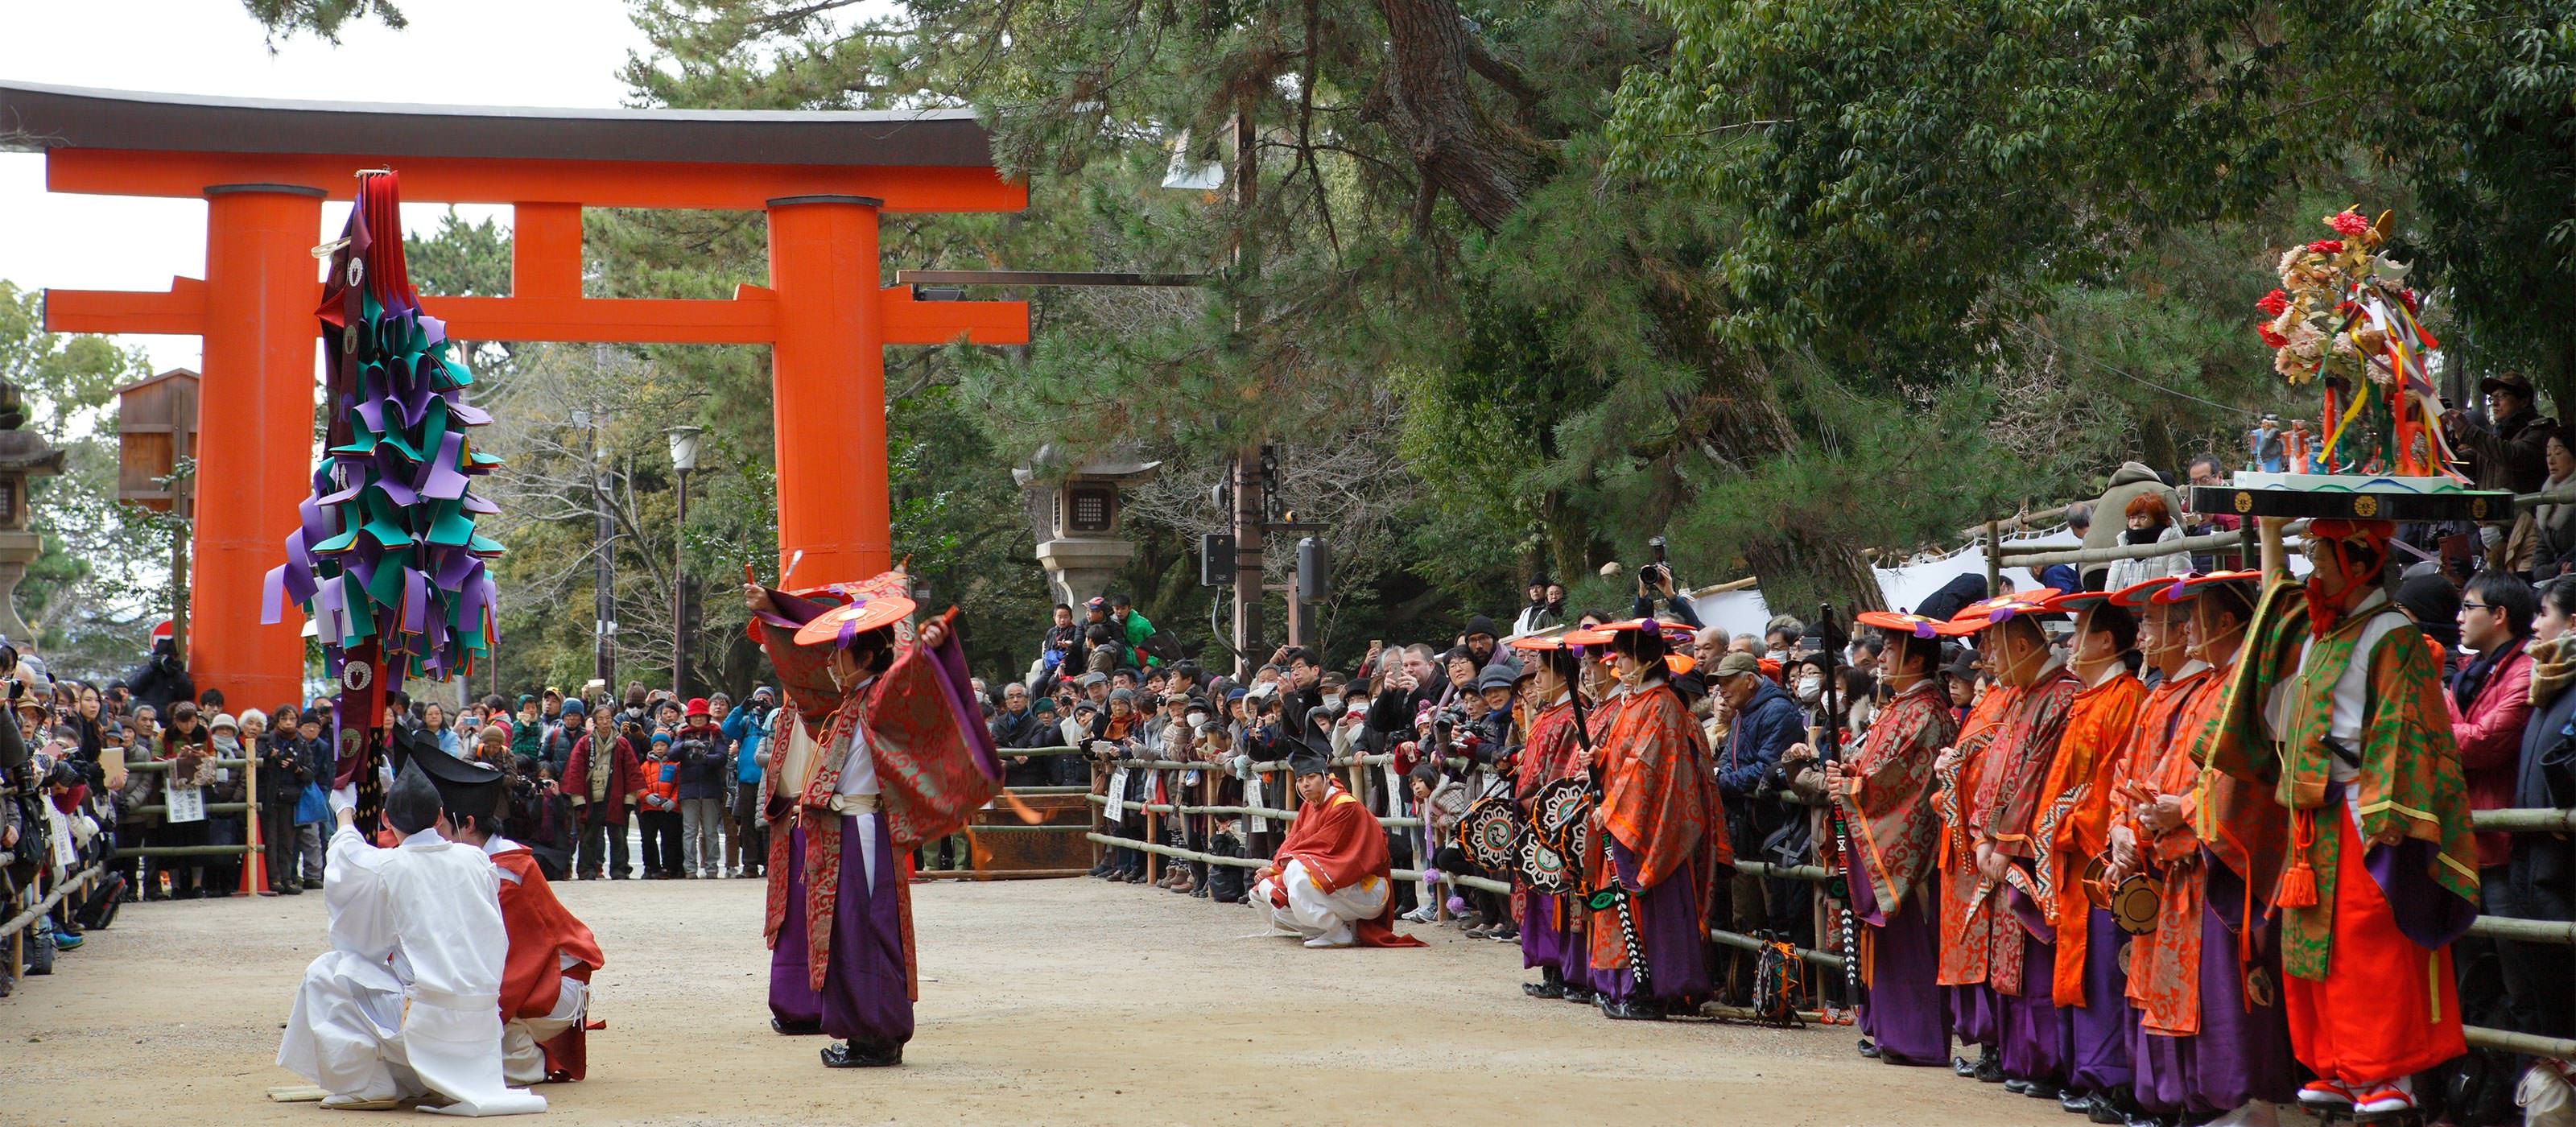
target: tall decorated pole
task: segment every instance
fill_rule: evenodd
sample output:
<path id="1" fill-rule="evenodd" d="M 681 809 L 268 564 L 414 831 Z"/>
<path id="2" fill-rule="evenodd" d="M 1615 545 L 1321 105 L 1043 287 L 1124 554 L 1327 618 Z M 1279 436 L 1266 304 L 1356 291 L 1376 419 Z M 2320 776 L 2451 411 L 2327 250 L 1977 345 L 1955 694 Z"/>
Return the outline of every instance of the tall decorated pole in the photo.
<path id="1" fill-rule="evenodd" d="M 329 672 L 340 684 L 332 729 L 339 762 L 333 788 L 352 787 L 362 828 L 373 833 L 382 808 L 380 768 L 390 753 L 385 698 L 407 679 L 470 676 L 492 650 L 494 586 L 485 562 L 501 553 L 499 543 L 476 533 L 475 518 L 499 510 L 469 489 L 473 478 L 489 473 L 499 460 L 474 451 L 467 435 L 491 417 L 463 399 L 472 376 L 451 355 L 443 323 L 424 314 L 407 275 L 402 247 L 397 176 L 389 171 L 365 171 L 342 238 L 317 249 L 330 263 L 318 316 L 325 349 L 326 457 L 314 473 L 312 494 L 299 507 L 300 525 L 285 541 L 287 561 L 267 575 L 263 621 L 277 622 L 285 598 L 300 604 L 316 624 Z"/>

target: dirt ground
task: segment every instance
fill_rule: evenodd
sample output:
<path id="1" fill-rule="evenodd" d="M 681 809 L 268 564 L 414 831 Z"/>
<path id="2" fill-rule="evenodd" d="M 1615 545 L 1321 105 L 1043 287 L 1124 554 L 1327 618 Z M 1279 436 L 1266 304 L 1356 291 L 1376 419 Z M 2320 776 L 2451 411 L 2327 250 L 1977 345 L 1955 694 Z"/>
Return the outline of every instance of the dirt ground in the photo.
<path id="1" fill-rule="evenodd" d="M 916 1036 L 901 1070 L 825 1071 L 816 1062 L 822 1038 L 780 1038 L 767 1029 L 760 881 L 592 882 L 559 886 L 564 902 L 595 929 L 609 962 L 597 977 L 589 1080 L 546 1087 L 549 1122 L 587 1124 L 1370 1124 L 1410 1121 L 1450 1124 L 2068 1124 L 2055 1106 L 1952 1077 L 1945 1069 L 1900 1069 L 1857 1057 L 1849 1028 L 1772 1029 L 1698 1022 L 1610 1023 L 1590 1009 L 1522 997 L 1517 947 L 1422 927 L 1429 949 L 1312 951 L 1266 932 L 1251 911 L 1133 886 L 1074 880 L 922 884 L 915 898 L 923 978 Z M 320 897 L 130 904 L 117 923 L 0 1004 L 0 1124 L 318 1124 L 353 1115 L 266 1100 L 268 1087 L 302 1082 L 272 1062 L 295 982 L 325 941 Z"/>

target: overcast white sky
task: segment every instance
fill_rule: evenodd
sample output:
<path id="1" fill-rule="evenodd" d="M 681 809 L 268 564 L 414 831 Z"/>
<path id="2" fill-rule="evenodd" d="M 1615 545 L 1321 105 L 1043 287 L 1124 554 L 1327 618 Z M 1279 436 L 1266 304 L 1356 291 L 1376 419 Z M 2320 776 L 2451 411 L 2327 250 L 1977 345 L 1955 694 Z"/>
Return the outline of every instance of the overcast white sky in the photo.
<path id="1" fill-rule="evenodd" d="M 25 0 L 0 0 L 0 77 L 33 82 L 130 90 L 294 99 L 568 107 L 617 107 L 627 92 L 615 75 L 629 52 L 643 47 L 622 0 L 406 0 L 409 29 L 394 33 L 372 23 L 347 27 L 338 46 L 306 36 L 280 41 L 273 55 L 260 28 L 235 0 L 130 0 L 67 4 Z M 164 290 L 174 275 L 201 277 L 204 259 L 203 201 L 48 194 L 41 154 L 0 153 L 0 277 L 23 287 Z M 157 367 L 197 367 L 200 345 L 195 337 L 131 337 L 150 350 Z M 443 207 L 406 207 L 407 227 L 434 223 Z M 345 220 L 345 205 L 326 206 L 323 226 L 335 232 Z M 508 218 L 504 209 L 483 208 L 466 213 Z"/>

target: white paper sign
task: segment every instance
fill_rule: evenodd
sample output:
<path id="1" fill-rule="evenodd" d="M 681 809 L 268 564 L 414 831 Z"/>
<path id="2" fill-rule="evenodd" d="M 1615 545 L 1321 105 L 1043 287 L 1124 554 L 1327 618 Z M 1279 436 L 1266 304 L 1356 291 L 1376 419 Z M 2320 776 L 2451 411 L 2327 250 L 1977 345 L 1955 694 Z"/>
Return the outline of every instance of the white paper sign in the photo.
<path id="1" fill-rule="evenodd" d="M 165 822 L 174 824 L 199 822 L 205 819 L 204 801 L 201 787 L 172 787 L 166 789 L 166 807 Z"/>
<path id="2" fill-rule="evenodd" d="M 1264 800 L 1263 775 L 1259 772 L 1252 772 L 1245 781 L 1244 792 L 1244 805 L 1253 809 L 1268 805 Z M 1256 814 L 1249 816 L 1249 832 L 1266 832 L 1269 827 L 1269 818 Z"/>
<path id="3" fill-rule="evenodd" d="M 1121 767 L 1114 770 L 1110 778 L 1104 809 L 1109 820 L 1123 824 L 1127 817 L 1128 812 L 1125 805 L 1128 776 L 1127 768 Z"/>

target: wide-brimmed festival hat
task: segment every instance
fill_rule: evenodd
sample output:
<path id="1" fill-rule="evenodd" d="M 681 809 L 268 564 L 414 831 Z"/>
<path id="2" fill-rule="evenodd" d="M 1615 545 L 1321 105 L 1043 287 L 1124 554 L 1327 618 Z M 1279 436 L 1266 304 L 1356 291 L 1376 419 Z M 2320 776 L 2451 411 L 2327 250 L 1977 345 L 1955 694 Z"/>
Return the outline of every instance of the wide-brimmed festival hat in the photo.
<path id="1" fill-rule="evenodd" d="M 2149 594 L 2150 601 L 2156 605 L 2170 605 L 2191 600 L 2206 591 L 2220 585 L 2258 582 L 2264 574 L 2258 570 L 2240 570 L 2190 575 L 2161 581 L 2159 588 Z"/>
<path id="2" fill-rule="evenodd" d="M 1858 624 L 1918 638 L 1957 637 L 1973 632 L 1974 628 L 1955 621 L 1936 619 L 1913 613 L 1871 610 L 1858 612 L 1854 617 Z"/>
<path id="3" fill-rule="evenodd" d="M 841 603 L 807 621 L 794 634 L 797 645 L 846 645 L 860 633 L 892 625 L 910 616 L 917 606 L 909 596 L 909 576 L 902 570 L 892 570 L 858 583 L 829 585 L 792 593 L 798 598 L 816 601 L 837 601 Z"/>
<path id="4" fill-rule="evenodd" d="M 2037 588 L 2029 590 L 2012 592 L 1973 603 L 1960 611 L 1951 621 L 1955 626 L 1965 627 L 1965 632 L 1981 631 L 2020 616 L 2057 613 L 2049 604 L 2061 593 L 2049 588 Z"/>

